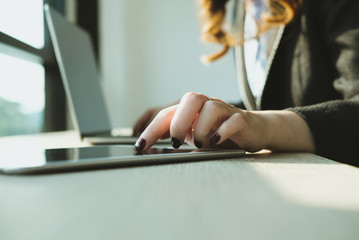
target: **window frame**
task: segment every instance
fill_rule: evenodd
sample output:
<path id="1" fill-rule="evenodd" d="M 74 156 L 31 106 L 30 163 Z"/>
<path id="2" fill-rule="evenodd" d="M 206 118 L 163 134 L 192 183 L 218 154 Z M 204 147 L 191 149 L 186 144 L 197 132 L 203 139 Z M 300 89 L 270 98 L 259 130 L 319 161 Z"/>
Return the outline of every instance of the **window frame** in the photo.
<path id="1" fill-rule="evenodd" d="M 44 47 L 41 49 L 36 48 L 6 34 L 0 31 L 0 52 L 17 58 L 26 60 L 37 63 L 42 64 L 45 70 L 45 105 L 42 132 L 67 130 L 71 124 L 69 121 L 67 105 L 65 93 L 59 70 L 55 56 L 46 20 L 44 15 L 43 19 L 44 23 Z M 98 28 L 98 0 L 74 0 L 76 5 L 76 23 L 90 33 L 95 49 L 95 55 L 98 61 L 99 54 L 98 41 L 99 43 Z M 63 14 L 65 13 L 65 4 L 69 2 L 69 0 L 43 0 L 43 4 L 48 4 L 58 11 Z"/>
<path id="2" fill-rule="evenodd" d="M 44 47 L 40 49 L 36 48 L 6 34 L 7 33 L 0 32 L 0 52 L 14 57 L 43 65 L 45 72 L 45 99 L 44 118 L 42 132 L 65 130 L 66 128 L 66 102 L 64 90 L 59 72 L 52 45 L 47 24 L 44 16 L 43 20 L 44 24 Z M 44 0 L 43 4 L 47 3 L 62 13 L 64 12 L 64 0 Z"/>

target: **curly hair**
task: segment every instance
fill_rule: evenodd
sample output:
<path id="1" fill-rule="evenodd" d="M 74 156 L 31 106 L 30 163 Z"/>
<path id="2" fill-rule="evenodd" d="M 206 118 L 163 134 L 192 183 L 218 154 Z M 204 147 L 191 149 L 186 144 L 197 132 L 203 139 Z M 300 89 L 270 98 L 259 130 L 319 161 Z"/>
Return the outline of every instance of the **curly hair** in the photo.
<path id="1" fill-rule="evenodd" d="M 222 28 L 225 22 L 226 10 L 226 5 L 229 0 L 201 0 L 201 16 L 204 22 L 201 33 L 201 39 L 206 42 L 222 44 L 222 48 L 219 52 L 203 57 L 201 61 L 207 62 L 211 62 L 220 58 L 226 54 L 231 47 L 237 44 L 242 44 L 244 43 L 239 43 L 226 31 Z M 263 23 L 259 28 L 257 36 L 273 26 L 277 26 L 283 24 L 287 24 L 291 22 L 297 13 L 302 0 L 258 0 L 263 2 L 268 7 L 268 11 L 261 14 L 261 19 Z M 246 0 L 246 4 L 247 4 L 254 0 Z"/>

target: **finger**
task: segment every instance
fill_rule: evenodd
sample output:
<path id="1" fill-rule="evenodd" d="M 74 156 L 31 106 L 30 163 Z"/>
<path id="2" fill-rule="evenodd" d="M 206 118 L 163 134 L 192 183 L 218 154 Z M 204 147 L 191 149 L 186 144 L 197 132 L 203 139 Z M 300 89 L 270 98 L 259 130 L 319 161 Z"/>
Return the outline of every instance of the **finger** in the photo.
<path id="1" fill-rule="evenodd" d="M 165 139 L 170 138 L 170 131 L 168 131 L 170 130 L 166 131 L 166 133 L 160 137 L 161 140 Z"/>
<path id="2" fill-rule="evenodd" d="M 190 92 L 185 94 L 181 100 L 171 122 L 170 129 L 171 136 L 176 139 L 179 143 L 183 143 L 189 129 L 192 128 L 192 125 L 196 117 L 200 111 L 203 105 L 208 99 L 208 97 L 202 94 L 194 93 Z"/>
<path id="3" fill-rule="evenodd" d="M 153 120 L 157 115 L 160 112 L 158 111 L 151 111 L 150 115 L 143 124 L 138 135 L 142 133 L 148 126 Z"/>
<path id="4" fill-rule="evenodd" d="M 198 117 L 196 124 L 195 123 L 193 134 L 195 145 L 199 148 L 208 146 L 212 136 L 217 130 L 222 123 L 229 118 L 231 112 L 229 108 L 226 106 L 227 104 L 221 101 L 216 101 L 212 100 L 204 103 L 204 104 Z"/>
<path id="5" fill-rule="evenodd" d="M 229 139 L 235 134 L 237 136 L 235 139 L 230 139 L 233 141 L 239 145 L 241 145 L 241 140 L 246 138 L 243 135 L 243 130 L 247 128 L 247 122 L 245 119 L 244 114 L 240 112 L 235 112 L 237 113 L 232 114 L 228 119 L 221 124 L 217 130 L 217 131 L 212 137 L 209 142 L 209 145 L 218 145 Z M 241 136 L 241 131 L 242 133 L 242 137 L 237 137 L 240 136 Z"/>
<path id="6" fill-rule="evenodd" d="M 144 151 L 151 147 L 157 140 L 166 135 L 166 134 L 169 130 L 172 118 L 178 106 L 176 105 L 169 107 L 164 109 L 160 111 L 154 119 L 149 125 L 143 132 L 137 141 L 135 145 L 135 150 L 138 151 Z"/>
<path id="7" fill-rule="evenodd" d="M 152 114 L 152 110 L 148 110 L 139 118 L 134 127 L 134 135 L 137 135 L 144 131 L 144 130 L 148 124 L 150 117 L 151 119 Z"/>

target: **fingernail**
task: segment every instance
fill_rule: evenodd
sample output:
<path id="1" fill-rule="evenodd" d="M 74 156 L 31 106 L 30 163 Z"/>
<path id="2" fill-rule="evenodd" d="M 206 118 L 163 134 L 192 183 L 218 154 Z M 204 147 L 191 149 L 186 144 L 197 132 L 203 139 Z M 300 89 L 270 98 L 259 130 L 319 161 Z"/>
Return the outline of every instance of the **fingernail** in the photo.
<path id="1" fill-rule="evenodd" d="M 177 149 L 181 146 L 181 142 L 176 138 L 172 137 L 171 139 L 171 143 L 174 148 Z"/>
<path id="2" fill-rule="evenodd" d="M 143 148 L 144 150 L 146 144 L 146 140 L 142 138 L 140 139 L 136 142 L 135 147 L 134 146 L 135 151 L 139 152 L 143 151 Z"/>
<path id="3" fill-rule="evenodd" d="M 200 142 L 196 141 L 194 141 L 195 146 L 198 148 L 202 148 L 202 144 Z"/>
<path id="4" fill-rule="evenodd" d="M 211 139 L 209 143 L 210 146 L 216 145 L 219 141 L 221 137 L 217 132 Z"/>

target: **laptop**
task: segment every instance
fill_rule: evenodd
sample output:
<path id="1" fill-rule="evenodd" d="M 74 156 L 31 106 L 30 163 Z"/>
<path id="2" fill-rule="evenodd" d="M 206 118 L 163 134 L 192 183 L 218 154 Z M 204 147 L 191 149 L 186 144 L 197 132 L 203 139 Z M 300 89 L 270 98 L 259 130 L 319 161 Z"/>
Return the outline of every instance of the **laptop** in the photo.
<path id="1" fill-rule="evenodd" d="M 74 127 L 78 132 L 82 140 L 94 144 L 134 144 L 138 138 L 133 136 L 133 132 L 131 128 L 112 128 L 106 105 L 104 96 L 100 82 L 99 75 L 96 64 L 92 42 L 89 34 L 78 26 L 69 22 L 59 13 L 47 4 L 44 4 L 45 17 L 49 27 L 50 34 L 54 48 L 56 59 L 58 63 L 67 98 Z M 158 143 L 170 144 L 170 140 L 161 140 Z"/>

